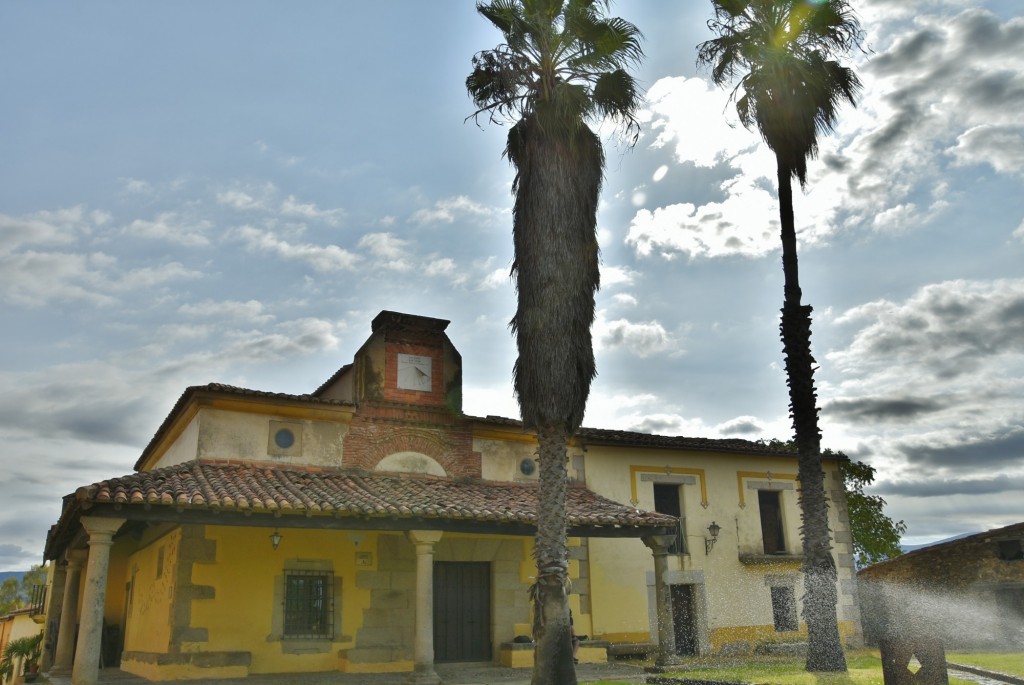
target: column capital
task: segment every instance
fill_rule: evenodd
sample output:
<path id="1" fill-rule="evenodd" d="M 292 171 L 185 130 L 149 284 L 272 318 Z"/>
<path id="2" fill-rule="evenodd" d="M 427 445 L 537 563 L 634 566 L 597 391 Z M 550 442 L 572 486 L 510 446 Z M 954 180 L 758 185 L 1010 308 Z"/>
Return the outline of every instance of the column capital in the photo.
<path id="1" fill-rule="evenodd" d="M 405 533 L 410 542 L 417 546 L 424 545 L 433 545 L 440 541 L 443 535 L 443 531 L 429 530 L 410 530 Z"/>
<path id="2" fill-rule="evenodd" d="M 88 554 L 87 550 L 83 549 L 75 549 L 65 551 L 65 557 L 69 571 L 73 568 L 81 568 L 86 562 Z"/>
<path id="3" fill-rule="evenodd" d="M 115 518 L 92 516 L 83 516 L 79 518 L 81 523 L 89 535 L 91 541 L 95 538 L 101 539 L 105 537 L 109 539 L 115 534 L 126 521 L 124 518 Z"/>
<path id="4" fill-rule="evenodd" d="M 642 540 L 645 545 L 651 549 L 654 555 L 666 555 L 669 548 L 676 540 L 676 535 L 653 535 L 643 537 Z"/>

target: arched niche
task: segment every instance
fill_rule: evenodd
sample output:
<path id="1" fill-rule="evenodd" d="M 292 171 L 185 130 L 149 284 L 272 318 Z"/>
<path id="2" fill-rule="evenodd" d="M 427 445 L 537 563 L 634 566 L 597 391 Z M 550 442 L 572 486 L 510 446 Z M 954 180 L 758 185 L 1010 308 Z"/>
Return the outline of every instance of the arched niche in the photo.
<path id="1" fill-rule="evenodd" d="M 380 472 L 393 472 L 429 475 L 444 477 L 448 476 L 445 469 L 434 459 L 424 454 L 417 452 L 406 451 L 393 453 L 382 459 L 373 470 Z"/>

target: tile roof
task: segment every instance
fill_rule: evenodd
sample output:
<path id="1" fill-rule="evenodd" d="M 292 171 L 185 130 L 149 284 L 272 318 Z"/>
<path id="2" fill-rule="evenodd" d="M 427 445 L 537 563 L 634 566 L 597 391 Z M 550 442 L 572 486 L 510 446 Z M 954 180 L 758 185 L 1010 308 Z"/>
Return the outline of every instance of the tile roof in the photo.
<path id="1" fill-rule="evenodd" d="M 260 513 L 293 513 L 347 517 L 377 517 L 457 520 L 534 525 L 538 485 L 474 480 L 457 480 L 420 475 L 372 473 L 308 468 L 284 468 L 270 464 L 192 461 L 103 481 L 77 489 L 75 499 L 80 503 L 149 507 L 159 506 Z M 569 526 L 616 526 L 648 529 L 675 525 L 675 518 L 622 505 L 580 487 L 569 487 L 567 498 Z"/>
<path id="2" fill-rule="evenodd" d="M 717 439 L 680 436 L 665 436 L 631 431 L 602 429 L 582 427 L 577 431 L 576 439 L 585 443 L 705 451 L 736 452 L 750 454 L 796 456 L 795 451 L 787 447 L 740 439 Z M 179 398 L 141 454 L 135 465 L 136 469 L 143 468 L 148 456 L 168 431 L 176 418 L 196 395 L 203 393 L 288 401 L 312 404 L 355 407 L 355 403 L 349 401 L 326 399 L 317 396 L 335 379 L 349 369 L 351 364 L 340 368 L 330 379 L 311 394 L 298 395 L 255 390 L 217 383 L 188 387 Z M 485 417 L 464 416 L 467 421 L 522 429 L 522 421 L 497 416 L 489 415 Z"/>
<path id="3" fill-rule="evenodd" d="M 581 427 L 576 433 L 575 437 L 578 442 L 594 444 L 706 451 L 753 453 L 764 455 L 796 456 L 796 450 L 782 444 L 772 444 L 732 438 L 721 439 L 680 436 L 668 436 L 622 430 L 616 430 Z M 472 420 L 493 425 L 522 428 L 522 421 L 491 415 L 485 417 L 468 417 Z"/>

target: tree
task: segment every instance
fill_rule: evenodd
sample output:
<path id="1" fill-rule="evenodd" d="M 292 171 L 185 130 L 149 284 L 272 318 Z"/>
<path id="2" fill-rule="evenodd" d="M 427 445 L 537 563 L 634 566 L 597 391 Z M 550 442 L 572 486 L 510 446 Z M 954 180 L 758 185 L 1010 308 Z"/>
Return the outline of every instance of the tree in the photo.
<path id="1" fill-rule="evenodd" d="M 19 580 L 15 577 L 11 577 L 4 580 L 0 587 L 0 615 L 4 615 L 12 611 L 21 607 Z"/>
<path id="2" fill-rule="evenodd" d="M 874 482 L 875 468 L 862 462 L 847 459 L 839 461 L 845 490 L 856 565 L 861 567 L 901 555 L 900 540 L 906 529 L 906 524 L 902 520 L 895 522 L 883 512 L 886 500 L 879 496 L 866 494 L 863 488 Z M 846 457 L 843 453 L 839 452 L 837 456 Z M 830 450 L 826 449 L 824 454 L 831 454 Z"/>
<path id="3" fill-rule="evenodd" d="M 832 132 L 842 100 L 855 104 L 860 82 L 855 73 L 831 57 L 861 44 L 860 24 L 845 0 L 712 0 L 714 16 L 707 25 L 718 36 L 698 46 L 698 64 L 711 68 L 712 79 L 719 86 L 739 80 L 732 93 L 739 119 L 748 128 L 755 127 L 776 157 L 784 280 L 784 300 L 780 325 L 795 441 L 798 450 L 803 544 L 803 570 L 805 582 L 804 617 L 808 627 L 807 671 L 846 671 L 846 664 L 837 624 L 837 574 L 831 550 L 820 450 L 821 437 L 813 375 L 815 363 L 810 346 L 812 307 L 801 302 L 791 180 L 795 178 L 806 185 L 807 160 L 818 153 L 818 135 Z"/>
<path id="4" fill-rule="evenodd" d="M 511 326 L 516 337 L 518 356 L 513 371 L 513 383 L 524 427 L 537 432 L 540 480 L 535 551 L 537 577 L 534 589 L 535 683 L 576 683 L 571 651 L 567 590 L 568 577 L 566 505 L 568 440 L 581 424 L 596 369 L 591 336 L 599 278 L 596 214 L 603 175 L 604 153 L 600 139 L 587 124 L 607 117 L 621 124 L 627 133 L 638 130 L 634 114 L 641 100 L 635 82 L 625 69 L 642 59 L 641 34 L 630 22 L 605 16 L 608 0 L 492 0 L 476 9 L 503 34 L 504 43 L 474 56 L 466 87 L 477 109 L 473 116 L 511 123 L 504 154 L 515 168 L 513 226 L 514 258 L 512 269 L 519 300 Z"/>
<path id="5" fill-rule="evenodd" d="M 47 569 L 45 565 L 33 565 L 30 570 L 23 573 L 20 580 L 16 577 L 9 577 L 0 584 L 0 616 L 14 610 L 26 607 L 31 600 L 34 587 L 38 585 L 46 585 L 47 579 Z"/>

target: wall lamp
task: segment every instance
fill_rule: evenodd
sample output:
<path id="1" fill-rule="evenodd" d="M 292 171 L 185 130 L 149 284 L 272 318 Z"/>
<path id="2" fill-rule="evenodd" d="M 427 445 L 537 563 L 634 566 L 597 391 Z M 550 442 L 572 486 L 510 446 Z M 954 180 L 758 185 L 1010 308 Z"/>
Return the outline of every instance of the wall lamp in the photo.
<path id="1" fill-rule="evenodd" d="M 269 536 L 273 549 L 277 550 L 282 539 L 282 536 L 277 528 L 275 528 L 275 531 Z"/>
<path id="2" fill-rule="evenodd" d="M 706 555 L 709 555 L 711 550 L 717 541 L 721 528 L 714 520 L 708 527 L 708 531 L 712 537 L 708 538 L 705 538 L 705 545 Z"/>

